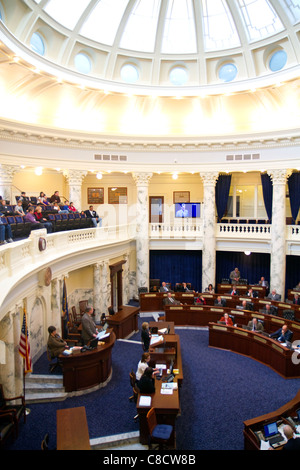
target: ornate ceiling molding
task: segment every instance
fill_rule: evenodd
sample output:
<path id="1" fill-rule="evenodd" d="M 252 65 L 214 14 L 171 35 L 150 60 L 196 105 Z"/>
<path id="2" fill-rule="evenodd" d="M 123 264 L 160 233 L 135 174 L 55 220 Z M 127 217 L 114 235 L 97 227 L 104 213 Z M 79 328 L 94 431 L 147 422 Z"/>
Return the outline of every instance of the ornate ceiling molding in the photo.
<path id="1" fill-rule="evenodd" d="M 232 151 L 288 147 L 300 145 L 300 129 L 279 132 L 248 135 L 216 136 L 208 138 L 199 136 L 187 138 L 188 137 L 166 137 L 156 136 L 152 138 L 139 136 L 121 136 L 81 133 L 77 131 L 73 132 L 47 128 L 8 121 L 0 120 L 0 139 L 7 141 L 47 146 L 98 151 L 117 152 L 133 151 L 142 152 L 193 152 Z"/>

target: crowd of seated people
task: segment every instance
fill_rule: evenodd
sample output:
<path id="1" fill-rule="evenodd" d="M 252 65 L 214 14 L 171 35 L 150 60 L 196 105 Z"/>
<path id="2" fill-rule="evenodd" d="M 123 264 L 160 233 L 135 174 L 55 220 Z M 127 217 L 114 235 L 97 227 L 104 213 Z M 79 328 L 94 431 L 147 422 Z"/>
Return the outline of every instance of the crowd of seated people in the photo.
<path id="1" fill-rule="evenodd" d="M 90 211 L 78 211 L 72 202 L 63 204 L 59 195 L 59 191 L 55 191 L 49 199 L 42 190 L 38 197 L 30 197 L 26 195 L 26 192 L 22 191 L 20 195 L 16 197 L 16 204 L 11 204 L 0 196 L 0 246 L 11 242 L 15 239 L 26 238 L 32 230 L 44 228 L 50 233 L 63 230 L 71 230 L 79 228 L 87 228 L 95 226 L 94 219 L 96 217 L 98 223 L 101 219 L 94 210 L 94 218 L 92 218 Z"/>

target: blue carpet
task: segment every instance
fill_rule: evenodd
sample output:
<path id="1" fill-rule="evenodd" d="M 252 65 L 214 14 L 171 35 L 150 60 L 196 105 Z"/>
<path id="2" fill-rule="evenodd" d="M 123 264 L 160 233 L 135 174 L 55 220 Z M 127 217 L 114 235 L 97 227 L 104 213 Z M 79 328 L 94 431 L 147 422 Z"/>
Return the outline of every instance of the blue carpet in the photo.
<path id="1" fill-rule="evenodd" d="M 299 379 L 284 379 L 267 367 L 253 360 L 237 354 L 208 347 L 208 330 L 177 329 L 176 332 L 180 335 L 183 363 L 184 378 L 181 390 L 181 413 L 176 422 L 177 450 L 243 450 L 243 421 L 277 409 L 295 396 L 299 387 Z M 50 448 L 56 445 L 56 409 L 85 406 L 90 436 L 94 438 L 139 430 L 139 424 L 132 419 L 135 414 L 135 404 L 127 400 L 131 393 L 129 382 L 129 370 L 135 370 L 142 353 L 141 345 L 133 342 L 117 341 L 112 352 L 113 370 L 112 379 L 106 387 L 84 396 L 69 398 L 63 402 L 43 404 L 33 404 L 27 405 L 31 412 L 27 417 L 27 424 L 21 424 L 19 438 L 8 447 L 12 450 L 31 450 L 40 449 L 40 444 L 46 432 L 50 433 Z M 43 356 L 34 366 L 34 373 L 44 372 L 48 370 L 47 359 Z M 130 339 L 140 341 L 140 333 Z"/>

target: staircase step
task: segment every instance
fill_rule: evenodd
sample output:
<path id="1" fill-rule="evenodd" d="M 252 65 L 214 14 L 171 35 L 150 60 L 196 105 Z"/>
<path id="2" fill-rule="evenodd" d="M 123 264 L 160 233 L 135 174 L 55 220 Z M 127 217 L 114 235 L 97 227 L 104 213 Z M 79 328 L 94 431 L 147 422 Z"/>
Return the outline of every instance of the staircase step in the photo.
<path id="1" fill-rule="evenodd" d="M 26 376 L 25 385 L 25 395 L 26 403 L 42 403 L 52 401 L 61 401 L 66 399 L 68 395 L 64 390 L 63 379 L 61 375 L 48 374 L 48 375 L 30 374 Z"/>
<path id="2" fill-rule="evenodd" d="M 62 393 L 34 393 L 28 392 L 30 393 L 26 393 L 25 398 L 26 404 L 35 403 L 47 403 L 53 401 L 53 402 L 62 401 L 66 399 L 68 395 L 68 394 L 64 392 Z"/>

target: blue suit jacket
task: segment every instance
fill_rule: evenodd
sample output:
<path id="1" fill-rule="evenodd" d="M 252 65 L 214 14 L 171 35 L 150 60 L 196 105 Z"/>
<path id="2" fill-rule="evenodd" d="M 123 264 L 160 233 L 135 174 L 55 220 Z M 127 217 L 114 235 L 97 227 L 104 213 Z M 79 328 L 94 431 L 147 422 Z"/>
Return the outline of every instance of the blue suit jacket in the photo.
<path id="1" fill-rule="evenodd" d="M 291 342 L 292 337 L 293 335 L 292 331 L 288 330 L 286 331 L 284 335 L 282 335 L 282 328 L 279 328 L 278 330 L 270 335 L 272 339 L 273 338 L 277 339 L 281 342 Z"/>

